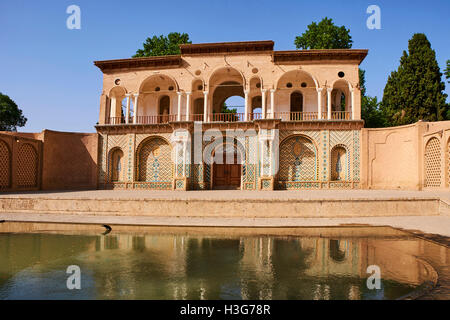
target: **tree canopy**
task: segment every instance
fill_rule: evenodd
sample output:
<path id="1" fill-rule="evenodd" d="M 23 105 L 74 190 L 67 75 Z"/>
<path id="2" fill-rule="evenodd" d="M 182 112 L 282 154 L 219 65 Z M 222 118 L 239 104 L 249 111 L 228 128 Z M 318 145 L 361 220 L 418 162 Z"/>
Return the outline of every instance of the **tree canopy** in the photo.
<path id="1" fill-rule="evenodd" d="M 446 82 L 450 83 L 450 60 L 447 60 L 446 64 L 445 75 L 447 80 L 449 80 Z"/>
<path id="2" fill-rule="evenodd" d="M 365 70 L 359 69 L 359 79 L 361 94 L 361 117 L 365 122 L 365 127 L 374 128 L 385 127 L 385 120 L 384 115 L 380 109 L 380 104 L 378 101 L 377 97 L 371 97 L 366 95 L 365 78 Z"/>
<path id="3" fill-rule="evenodd" d="M 320 23 L 313 22 L 308 26 L 306 31 L 302 35 L 295 38 L 295 45 L 297 49 L 351 49 L 353 41 L 350 35 L 350 30 L 345 28 L 345 26 L 337 27 L 332 20 L 326 17 L 319 22 Z"/>
<path id="4" fill-rule="evenodd" d="M 143 43 L 143 49 L 138 49 L 133 57 L 145 57 L 154 56 L 173 55 L 180 54 L 179 44 L 193 43 L 189 39 L 189 35 L 186 33 L 171 32 L 166 36 L 163 35 L 150 37 Z"/>
<path id="5" fill-rule="evenodd" d="M 9 96 L 5 95 L 0 92 L 0 131 L 17 131 L 17 127 L 22 127 L 26 124 L 27 120 L 22 114 L 22 110 L 19 109 L 17 105 Z"/>
<path id="6" fill-rule="evenodd" d="M 399 64 L 398 70 L 391 72 L 384 90 L 381 109 L 386 116 L 387 124 L 392 126 L 410 124 L 419 120 L 432 121 L 438 121 L 445 120 L 448 107 L 446 103 L 445 84 L 441 79 L 442 75 L 436 59 L 435 51 L 431 47 L 430 43 L 424 34 L 419 33 L 413 35 L 408 44 L 408 52 L 404 51 Z"/>

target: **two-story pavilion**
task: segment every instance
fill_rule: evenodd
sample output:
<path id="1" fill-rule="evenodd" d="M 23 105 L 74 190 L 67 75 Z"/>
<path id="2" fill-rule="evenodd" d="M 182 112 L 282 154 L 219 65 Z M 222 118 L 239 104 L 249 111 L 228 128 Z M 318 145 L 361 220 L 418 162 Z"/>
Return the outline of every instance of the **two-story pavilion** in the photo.
<path id="1" fill-rule="evenodd" d="M 263 189 L 358 188 L 359 184 L 361 111 L 358 67 L 367 54 L 368 50 L 317 50 L 273 51 L 274 41 L 239 42 L 180 45 L 181 55 L 100 61 L 94 63 L 103 71 L 103 91 L 101 97 L 99 122 L 96 127 L 101 137 L 100 164 L 100 185 L 105 188 L 189 189 L 238 188 L 245 190 Z M 223 111 L 224 102 L 231 96 L 241 96 L 244 100 L 243 109 L 233 113 Z M 231 161 L 225 161 L 225 153 L 234 154 Z M 219 137 L 220 133 L 233 137 L 230 141 Z"/>

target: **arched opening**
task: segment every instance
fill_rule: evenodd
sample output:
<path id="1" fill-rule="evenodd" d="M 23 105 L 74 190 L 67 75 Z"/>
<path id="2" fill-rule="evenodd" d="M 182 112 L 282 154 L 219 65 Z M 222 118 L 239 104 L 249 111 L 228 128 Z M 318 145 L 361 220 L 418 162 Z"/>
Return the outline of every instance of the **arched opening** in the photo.
<path id="1" fill-rule="evenodd" d="M 340 79 L 333 84 L 333 89 L 331 93 L 331 118 L 335 120 L 351 120 L 351 102 L 349 98 L 350 94 L 349 84 L 346 80 Z"/>
<path id="2" fill-rule="evenodd" d="M 203 121 L 204 115 L 204 98 L 198 98 L 194 100 L 193 107 L 194 112 L 193 115 L 193 121 Z"/>
<path id="3" fill-rule="evenodd" d="M 165 123 L 169 122 L 170 108 L 170 97 L 166 95 L 165 95 L 160 98 L 159 103 L 158 114 L 160 115 L 158 123 Z"/>
<path id="4" fill-rule="evenodd" d="M 109 119 L 108 124 L 118 124 L 125 123 L 126 103 L 126 89 L 120 86 L 115 86 L 117 87 L 112 88 L 109 95 Z"/>
<path id="5" fill-rule="evenodd" d="M 152 137 L 142 141 L 137 150 L 137 164 L 136 168 L 137 172 L 137 180 L 145 182 L 155 182 L 155 188 L 164 189 L 170 189 L 173 181 L 173 173 L 174 167 L 171 154 L 172 149 L 169 143 L 161 137 Z"/>
<path id="6" fill-rule="evenodd" d="M 295 91 L 291 93 L 290 98 L 290 120 L 303 120 L 302 113 L 303 115 L 303 94 L 299 91 Z"/>
<path id="7" fill-rule="evenodd" d="M 123 175 L 124 171 L 123 166 L 124 166 L 123 159 L 123 152 L 120 148 L 116 148 L 112 150 L 111 150 L 109 159 L 110 169 L 109 175 L 111 183 L 112 182 L 117 182 L 124 181 L 124 179 Z"/>
<path id="8" fill-rule="evenodd" d="M 233 144 L 229 143 L 225 143 L 220 145 L 215 148 L 212 155 L 213 159 L 213 189 L 239 189 L 241 185 L 242 165 L 243 160 L 236 141 Z"/>
<path id="9" fill-rule="evenodd" d="M 440 187 L 442 182 L 441 169 L 441 158 L 442 160 L 440 140 L 434 137 L 427 142 L 425 149 L 425 187 Z"/>
<path id="10" fill-rule="evenodd" d="M 348 157 L 346 148 L 340 145 L 333 147 L 331 154 L 331 181 L 348 181 Z"/>
<path id="11" fill-rule="evenodd" d="M 255 95 L 257 96 L 253 96 L 251 100 L 251 115 L 250 120 L 262 119 L 262 96 L 260 95 Z"/>
<path id="12" fill-rule="evenodd" d="M 177 103 L 177 99 L 178 83 L 171 77 L 164 74 L 157 74 L 149 77 L 142 82 L 139 91 L 139 100 L 138 107 L 136 111 L 140 119 L 139 123 L 163 123 L 174 120 L 176 119 L 176 115 L 170 113 L 177 108 L 172 105 Z"/>
<path id="13" fill-rule="evenodd" d="M 330 258 L 336 262 L 342 262 L 345 260 L 346 256 L 345 246 L 345 242 L 340 240 L 329 240 L 329 254 Z"/>
<path id="14" fill-rule="evenodd" d="M 240 72 L 233 68 L 229 67 L 225 67 L 214 72 L 209 81 L 209 89 L 212 94 L 212 103 L 209 111 L 211 114 L 211 121 L 229 121 L 244 120 L 244 104 L 240 105 L 236 105 L 228 107 L 226 103 L 233 103 L 232 100 L 228 101 L 229 97 L 239 97 L 244 98 L 244 88 L 245 84 L 244 79 Z M 236 111 L 231 111 L 232 109 L 236 109 Z"/>
<path id="15" fill-rule="evenodd" d="M 21 187 L 36 187 L 38 180 L 38 155 L 35 149 L 30 143 L 25 143 L 20 146 L 18 151 L 17 170 L 17 185 Z"/>
<path id="16" fill-rule="evenodd" d="M 274 113 L 276 118 L 279 118 L 285 121 L 294 120 L 314 120 L 318 118 L 318 100 L 317 95 L 318 81 L 310 74 L 303 70 L 293 70 L 285 73 L 277 80 L 275 96 L 276 94 L 276 109 Z M 291 113 L 293 114 L 291 118 Z"/>
<path id="17" fill-rule="evenodd" d="M 291 136 L 281 142 L 279 152 L 279 167 L 278 180 L 279 184 L 282 189 L 296 189 L 296 185 L 295 182 L 310 182 L 318 180 L 318 168 L 317 151 L 313 141 L 306 137 L 302 136 Z"/>
<path id="18" fill-rule="evenodd" d="M 5 189 L 10 187 L 11 185 L 11 154 L 7 144 L 2 140 L 0 140 L 0 189 Z"/>

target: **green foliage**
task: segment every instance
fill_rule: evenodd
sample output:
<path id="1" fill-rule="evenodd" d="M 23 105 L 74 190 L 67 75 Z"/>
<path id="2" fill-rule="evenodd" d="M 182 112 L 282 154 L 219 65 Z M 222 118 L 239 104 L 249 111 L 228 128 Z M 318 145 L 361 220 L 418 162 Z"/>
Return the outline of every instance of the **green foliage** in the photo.
<path id="1" fill-rule="evenodd" d="M 0 92 L 0 131 L 17 131 L 17 127 L 22 127 L 26 124 L 27 120 L 22 114 L 22 110 L 19 109 L 17 105 L 9 96 L 5 95 Z"/>
<path id="2" fill-rule="evenodd" d="M 302 35 L 295 38 L 295 45 L 297 49 L 348 49 L 352 47 L 352 39 L 350 35 L 350 30 L 345 28 L 345 26 L 337 27 L 332 20 L 326 17 L 319 22 L 320 23 L 313 22 L 309 25 L 307 30 Z"/>
<path id="3" fill-rule="evenodd" d="M 359 79 L 361 94 L 361 117 L 365 122 L 365 127 L 372 128 L 377 128 L 385 126 L 385 118 L 383 113 L 380 109 L 380 104 L 377 99 L 377 97 L 366 96 L 365 77 L 365 70 L 359 69 Z"/>
<path id="4" fill-rule="evenodd" d="M 381 105 L 381 110 L 385 113 L 387 125 L 392 126 L 410 124 L 419 120 L 432 121 L 444 121 L 449 108 L 445 101 L 447 96 L 443 91 L 445 88 L 445 83 L 441 81 L 442 74 L 436 59 L 435 51 L 431 47 L 430 43 L 424 34 L 414 34 L 408 45 L 408 54 L 405 50 L 400 60 L 400 65 L 397 71 L 393 71 L 389 77 L 383 93 L 383 99 Z"/>
<path id="5" fill-rule="evenodd" d="M 230 109 L 228 107 L 225 102 L 224 102 L 221 109 L 221 113 L 237 113 L 237 109 L 236 108 Z"/>
<path id="6" fill-rule="evenodd" d="M 446 64 L 445 75 L 447 80 L 449 80 L 448 83 L 450 83 L 450 60 L 447 60 Z"/>
<path id="7" fill-rule="evenodd" d="M 183 44 L 192 43 L 189 39 L 189 35 L 185 33 L 171 32 L 167 36 L 161 35 L 159 37 L 155 36 L 151 38 L 147 38 L 145 43 L 143 43 L 143 49 L 138 49 L 133 57 L 143 57 L 156 56 L 173 55 L 180 54 L 179 44 Z"/>

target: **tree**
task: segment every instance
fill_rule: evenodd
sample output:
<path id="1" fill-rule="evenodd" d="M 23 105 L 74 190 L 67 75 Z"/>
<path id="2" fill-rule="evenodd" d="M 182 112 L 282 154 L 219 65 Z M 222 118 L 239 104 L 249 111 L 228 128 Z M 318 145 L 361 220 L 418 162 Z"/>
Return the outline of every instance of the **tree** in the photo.
<path id="1" fill-rule="evenodd" d="M 365 71 L 359 68 L 359 81 L 361 93 L 361 117 L 365 122 L 365 127 L 374 128 L 385 127 L 385 120 L 383 112 L 380 109 L 380 104 L 377 99 L 377 97 L 366 96 L 365 77 Z"/>
<path id="2" fill-rule="evenodd" d="M 442 74 L 436 59 L 435 51 L 431 47 L 430 43 L 425 35 L 420 33 L 415 35 L 409 40 L 408 49 L 408 54 L 405 50 L 400 60 L 400 65 L 397 71 L 393 71 L 389 77 L 384 90 L 381 106 L 381 110 L 385 113 L 387 124 L 392 126 L 410 124 L 419 120 L 432 121 L 440 121 L 445 119 L 448 107 L 445 101 L 447 96 L 443 91 L 445 88 L 445 83 L 441 81 Z"/>
<path id="3" fill-rule="evenodd" d="M 182 44 L 193 43 L 189 39 L 189 35 L 185 33 L 171 32 L 167 36 L 161 35 L 159 37 L 155 36 L 151 38 L 147 38 L 145 43 L 143 43 L 143 49 L 138 49 L 133 57 L 145 57 L 154 56 L 173 55 L 180 54 L 180 50 L 179 45 Z"/>
<path id="4" fill-rule="evenodd" d="M 17 105 L 9 96 L 5 95 L 0 92 L 0 131 L 17 131 L 17 127 L 22 127 L 26 124 L 27 120 L 22 114 L 22 110 L 19 109 Z"/>
<path id="5" fill-rule="evenodd" d="M 353 42 L 350 35 L 350 30 L 345 28 L 345 26 L 337 27 L 332 20 L 326 17 L 319 22 L 320 23 L 313 22 L 308 26 L 306 31 L 302 35 L 295 38 L 295 45 L 297 49 L 347 49 L 351 48 Z"/>
<path id="6" fill-rule="evenodd" d="M 447 60 L 446 64 L 445 75 L 447 80 L 449 80 L 448 83 L 450 83 L 450 60 Z"/>

